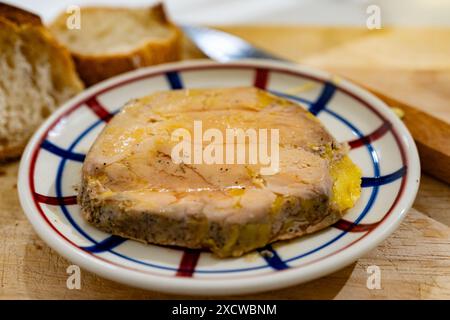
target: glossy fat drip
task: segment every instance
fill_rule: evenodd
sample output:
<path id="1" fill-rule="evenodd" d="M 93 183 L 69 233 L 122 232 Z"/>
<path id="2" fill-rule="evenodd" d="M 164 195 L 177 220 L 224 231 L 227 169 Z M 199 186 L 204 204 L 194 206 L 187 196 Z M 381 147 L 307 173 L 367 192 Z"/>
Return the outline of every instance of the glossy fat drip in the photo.
<path id="1" fill-rule="evenodd" d="M 360 196 L 361 192 L 361 171 L 351 160 L 348 156 L 345 156 L 331 165 L 330 173 L 334 181 L 333 184 L 333 190 L 331 200 L 332 205 L 340 211 L 344 211 L 353 207 Z"/>

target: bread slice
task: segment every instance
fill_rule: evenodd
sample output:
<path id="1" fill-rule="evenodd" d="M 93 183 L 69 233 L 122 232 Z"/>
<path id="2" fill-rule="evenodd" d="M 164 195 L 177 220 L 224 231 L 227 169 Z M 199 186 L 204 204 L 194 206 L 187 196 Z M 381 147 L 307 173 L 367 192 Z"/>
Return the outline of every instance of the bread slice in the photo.
<path id="1" fill-rule="evenodd" d="M 82 181 L 78 199 L 83 217 L 89 222 L 100 229 L 113 234 L 149 243 L 208 249 L 220 257 L 238 256 L 277 240 L 291 239 L 323 229 L 340 219 L 347 209 L 353 207 L 360 194 L 361 172 L 347 155 L 347 145 L 336 141 L 314 116 L 290 101 L 277 97 L 257 88 L 236 88 L 176 90 L 156 93 L 130 102 L 107 125 L 88 152 L 82 171 Z M 227 129 L 236 128 L 244 131 L 279 130 L 279 171 L 273 174 L 261 170 L 265 165 L 260 162 L 219 164 L 228 156 L 224 142 L 225 138 L 206 141 L 197 141 L 194 125 L 194 121 L 202 121 L 202 132 L 212 129 L 227 137 Z M 171 157 L 179 141 L 173 138 L 173 133 L 181 128 L 189 131 L 187 148 L 193 149 L 189 141 L 205 150 L 213 144 L 218 148 L 213 151 L 221 160 L 212 164 L 195 160 L 179 162 Z M 252 141 L 251 134 L 247 138 L 236 139 L 237 144 L 249 150 L 250 144 L 264 146 L 263 140 Z M 270 144 L 272 162 L 276 149 Z"/>
<path id="2" fill-rule="evenodd" d="M 82 79 L 88 86 L 118 74 L 142 67 L 178 60 L 180 56 L 181 31 L 168 20 L 161 4 L 148 8 L 134 8 L 90 7 L 82 8 L 80 12 L 81 21 L 80 29 L 69 29 L 66 25 L 68 15 L 64 12 L 49 26 L 58 39 L 69 48 L 76 63 L 77 69 Z"/>
<path id="3" fill-rule="evenodd" d="M 77 74 L 69 52 L 60 45 L 43 25 L 38 16 L 24 10 L 8 5 L 0 3 L 0 160 L 19 157 L 28 139 L 45 118 L 62 103 L 83 89 L 83 85 Z"/>

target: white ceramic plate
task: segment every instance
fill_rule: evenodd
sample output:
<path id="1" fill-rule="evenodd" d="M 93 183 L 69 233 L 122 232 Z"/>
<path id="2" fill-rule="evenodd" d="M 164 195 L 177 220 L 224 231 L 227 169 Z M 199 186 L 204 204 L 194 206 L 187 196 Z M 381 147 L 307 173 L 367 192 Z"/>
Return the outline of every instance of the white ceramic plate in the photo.
<path id="1" fill-rule="evenodd" d="M 18 186 L 23 209 L 39 235 L 53 248 L 72 262 L 101 276 L 134 286 L 173 293 L 210 295 L 251 293 L 290 286 L 328 274 L 349 264 L 378 244 L 395 230 L 412 204 L 418 188 L 420 173 L 418 154 L 412 138 L 403 124 L 382 101 L 357 86 L 319 71 L 293 65 L 259 60 L 247 60 L 226 64 L 204 61 L 195 61 L 163 65 L 139 70 L 119 76 L 88 89 L 61 107 L 42 125 L 29 142 L 21 162 Z M 80 184 L 80 172 L 85 154 L 108 119 L 128 100 L 150 94 L 155 91 L 183 88 L 230 87 L 236 86 L 256 86 L 291 99 L 313 112 L 339 141 L 350 141 L 350 156 L 363 172 L 362 195 L 356 205 L 335 225 L 317 233 L 287 242 L 280 242 L 268 247 L 269 255 L 254 252 L 239 258 L 219 259 L 208 253 L 143 244 L 104 233 L 86 223 L 80 215 L 74 186 Z"/>

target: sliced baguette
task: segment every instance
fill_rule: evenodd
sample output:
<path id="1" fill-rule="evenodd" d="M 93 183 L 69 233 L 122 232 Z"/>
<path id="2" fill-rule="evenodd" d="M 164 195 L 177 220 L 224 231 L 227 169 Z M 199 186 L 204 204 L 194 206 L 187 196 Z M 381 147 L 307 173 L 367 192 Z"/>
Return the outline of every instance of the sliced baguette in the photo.
<path id="1" fill-rule="evenodd" d="M 38 16 L 24 10 L 8 5 L 0 3 L 0 160 L 16 158 L 20 155 L 28 139 L 45 118 L 62 103 L 83 89 L 83 85 L 77 74 L 69 52 L 58 43 L 44 26 Z"/>
<path id="2" fill-rule="evenodd" d="M 66 25 L 68 14 L 64 13 L 57 17 L 49 27 L 56 36 L 71 52 L 80 75 L 86 85 L 91 85 L 115 75 L 141 67 L 178 60 L 180 56 L 181 31 L 168 20 L 161 4 L 148 8 L 136 8 L 90 7 L 81 8 L 80 15 L 80 29 L 69 29 Z"/>

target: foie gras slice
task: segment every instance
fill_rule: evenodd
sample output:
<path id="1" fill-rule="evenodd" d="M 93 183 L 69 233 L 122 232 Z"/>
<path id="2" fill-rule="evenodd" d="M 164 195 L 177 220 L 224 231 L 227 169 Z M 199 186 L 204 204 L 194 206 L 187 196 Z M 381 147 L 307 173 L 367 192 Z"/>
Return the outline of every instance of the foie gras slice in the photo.
<path id="1" fill-rule="evenodd" d="M 106 126 L 98 137 L 88 153 L 83 166 L 79 202 L 85 219 L 100 229 L 113 234 L 149 243 L 211 250 L 219 257 L 238 256 L 277 240 L 295 238 L 327 227 L 339 220 L 346 210 L 354 206 L 360 194 L 361 171 L 347 156 L 347 145 L 338 143 L 313 115 L 295 103 L 255 88 L 241 88 L 180 90 L 160 92 L 129 102 Z M 245 139 L 246 161 L 236 162 L 238 151 L 235 147 L 235 162 L 227 162 L 227 128 L 267 132 L 268 146 L 272 142 L 270 132 L 278 129 L 278 164 L 275 171 L 267 172 L 268 163 L 250 162 L 249 150 L 255 140 Z M 189 145 L 202 151 L 213 146 L 223 153 L 223 162 L 209 163 L 202 152 L 202 158 L 194 160 L 194 154 L 181 160 L 174 159 L 173 150 L 181 141 L 173 138 L 174 132 L 181 129 L 189 134 Z M 196 124 L 201 123 L 201 132 L 205 134 L 210 128 L 223 135 L 223 139 L 199 139 Z M 267 154 L 277 149 L 269 147 Z"/>

